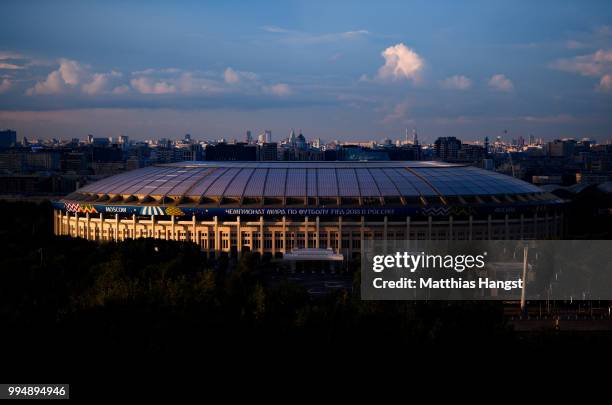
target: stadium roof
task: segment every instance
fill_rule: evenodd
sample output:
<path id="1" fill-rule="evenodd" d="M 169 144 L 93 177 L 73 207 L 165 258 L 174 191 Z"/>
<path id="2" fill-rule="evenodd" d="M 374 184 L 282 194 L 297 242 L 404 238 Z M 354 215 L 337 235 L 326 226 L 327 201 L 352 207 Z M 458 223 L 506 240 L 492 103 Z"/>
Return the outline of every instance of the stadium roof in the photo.
<path id="1" fill-rule="evenodd" d="M 463 165 L 425 161 L 416 162 L 408 161 L 356 162 L 343 161 L 339 162 L 185 162 L 153 166 L 116 175 L 88 185 L 68 196 L 66 200 L 145 204 L 172 200 L 179 204 L 242 203 L 246 201 L 258 201 L 275 200 L 285 203 L 287 199 L 301 200 L 305 204 L 311 204 L 318 199 L 356 200 L 361 205 L 372 199 L 393 202 L 441 197 L 475 198 L 491 196 L 500 196 L 511 199 L 521 195 L 535 197 L 544 194 L 542 189 L 518 179 L 494 172 Z"/>

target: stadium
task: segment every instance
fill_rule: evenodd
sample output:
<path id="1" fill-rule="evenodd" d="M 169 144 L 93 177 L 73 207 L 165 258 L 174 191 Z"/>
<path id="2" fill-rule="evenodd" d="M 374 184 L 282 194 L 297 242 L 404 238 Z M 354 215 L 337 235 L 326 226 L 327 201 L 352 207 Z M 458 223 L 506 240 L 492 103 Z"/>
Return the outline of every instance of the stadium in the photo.
<path id="1" fill-rule="evenodd" d="M 152 166 L 109 177 L 90 184 L 54 203 L 54 233 L 100 241 L 116 241 L 131 238 L 152 238 L 191 241 L 211 256 L 222 254 L 236 255 L 247 250 L 279 257 L 305 248 L 330 249 L 346 258 L 358 256 L 363 239 L 388 240 L 559 239 L 563 234 L 563 200 L 533 185 L 509 176 L 464 165 L 429 161 L 249 162 L 205 162 L 195 161 Z"/>

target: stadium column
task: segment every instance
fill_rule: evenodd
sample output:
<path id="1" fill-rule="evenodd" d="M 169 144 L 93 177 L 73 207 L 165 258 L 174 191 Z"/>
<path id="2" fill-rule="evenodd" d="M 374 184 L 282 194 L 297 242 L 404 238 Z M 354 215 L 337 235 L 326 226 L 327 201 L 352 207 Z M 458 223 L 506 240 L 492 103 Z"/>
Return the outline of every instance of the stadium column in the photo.
<path id="1" fill-rule="evenodd" d="M 284 215 L 282 218 L 282 225 L 283 233 L 282 231 L 283 245 L 283 253 L 284 255 L 287 251 L 287 240 L 286 236 L 287 232 L 286 223 L 286 218 Z"/>
<path id="2" fill-rule="evenodd" d="M 535 239 L 539 239 L 538 234 L 538 225 L 537 220 L 538 222 L 538 217 L 537 212 L 534 213 L 533 222 L 533 236 Z"/>
<path id="3" fill-rule="evenodd" d="M 151 215 L 151 225 L 152 237 L 155 238 L 157 237 L 156 234 L 155 218 L 154 215 Z"/>
<path id="4" fill-rule="evenodd" d="M 337 241 L 337 249 L 336 253 L 341 253 L 342 251 L 342 216 L 339 216 L 338 221 Z"/>
<path id="5" fill-rule="evenodd" d="M 58 215 L 59 221 L 56 226 L 56 234 L 60 236 L 64 233 L 62 232 L 63 220 L 63 214 L 62 210 L 58 210 L 59 214 Z"/>
<path id="6" fill-rule="evenodd" d="M 132 239 L 136 239 L 136 223 L 137 223 L 136 219 L 136 215 L 134 213 L 132 216 L 132 226 L 131 235 Z"/>
<path id="7" fill-rule="evenodd" d="M 104 238 L 104 217 L 102 213 L 100 213 L 100 240 L 103 240 Z M 96 239 L 97 241 L 97 238 Z"/>
<path id="8" fill-rule="evenodd" d="M 492 217 L 490 213 L 487 218 L 487 235 L 488 240 L 491 240 L 492 238 Z"/>
<path id="9" fill-rule="evenodd" d="M 85 237 L 88 241 L 90 238 L 90 215 L 88 211 L 86 214 L 86 233 Z"/>
<path id="10" fill-rule="evenodd" d="M 365 221 L 364 216 L 361 216 L 360 219 L 360 239 L 361 249 L 364 249 L 364 243 L 365 225 Z"/>
<path id="11" fill-rule="evenodd" d="M 260 247 L 259 245 L 260 254 L 263 255 L 264 251 L 264 239 L 265 241 L 264 234 L 264 217 L 262 216 L 260 216 L 260 225 L 259 230 L 260 230 L 259 234 L 260 240 Z"/>
<path id="12" fill-rule="evenodd" d="M 449 216 L 449 240 L 453 240 L 454 239 L 453 234 L 453 215 Z"/>
<path id="13" fill-rule="evenodd" d="M 119 225 L 119 214 L 115 214 L 115 232 L 114 237 L 115 241 L 118 241 Z"/>
<path id="14" fill-rule="evenodd" d="M 524 239 L 524 215 L 525 214 L 521 213 L 520 218 L 520 238 L 521 240 Z"/>
<path id="15" fill-rule="evenodd" d="M 196 218 L 195 214 L 193 215 L 192 216 L 192 228 L 191 237 L 189 238 L 187 238 L 191 241 L 195 241 L 195 242 L 199 247 L 200 245 L 199 236 L 197 231 L 196 224 Z"/>
<path id="16" fill-rule="evenodd" d="M 427 240 L 432 240 L 432 218 L 430 214 L 428 217 L 428 227 L 427 236 Z"/>
<path id="17" fill-rule="evenodd" d="M 220 250 L 220 241 L 219 234 L 220 236 L 219 230 L 219 226 L 218 217 L 214 215 L 214 232 L 215 236 L 214 243 L 214 249 L 217 255 Z"/>
<path id="18" fill-rule="evenodd" d="M 173 215 L 171 215 L 171 240 L 177 240 L 175 232 L 175 216 Z"/>
<path id="19" fill-rule="evenodd" d="M 316 216 L 316 219 L 315 224 L 316 222 L 315 230 L 316 234 L 315 235 L 315 248 L 319 249 L 320 245 L 320 239 L 319 241 L 320 233 L 320 220 L 319 216 Z"/>
<path id="20" fill-rule="evenodd" d="M 304 244 L 305 248 L 308 248 L 309 246 L 308 223 L 309 225 L 308 216 L 305 216 L 304 223 Z"/>
<path id="21" fill-rule="evenodd" d="M 242 248 L 242 244 L 241 227 L 241 223 L 240 216 L 237 216 L 236 227 L 237 247 L 237 251 L 240 255 Z"/>
<path id="22" fill-rule="evenodd" d="M 78 212 L 75 212 L 75 234 L 74 236 L 78 238 L 79 236 L 79 219 Z"/>

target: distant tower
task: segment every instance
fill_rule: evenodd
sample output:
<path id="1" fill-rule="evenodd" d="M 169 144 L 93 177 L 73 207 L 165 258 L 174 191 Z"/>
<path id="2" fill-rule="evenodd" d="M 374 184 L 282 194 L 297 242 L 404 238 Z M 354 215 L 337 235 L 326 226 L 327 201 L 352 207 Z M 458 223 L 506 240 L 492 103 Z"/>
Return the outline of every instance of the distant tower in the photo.
<path id="1" fill-rule="evenodd" d="M 413 144 L 415 145 L 419 145 L 418 136 L 416 128 L 413 128 Z"/>
<path id="2" fill-rule="evenodd" d="M 405 143 L 408 144 L 409 142 L 409 133 L 408 128 L 405 128 Z"/>
<path id="3" fill-rule="evenodd" d="M 252 135 L 250 130 L 247 130 L 245 140 L 247 144 L 251 144 L 253 141 Z"/>
<path id="4" fill-rule="evenodd" d="M 489 139 L 487 135 L 484 140 L 484 149 L 485 157 L 487 157 L 489 152 Z"/>
<path id="5" fill-rule="evenodd" d="M 296 136 L 295 132 L 292 127 L 288 140 L 290 144 L 294 146 L 296 142 Z"/>

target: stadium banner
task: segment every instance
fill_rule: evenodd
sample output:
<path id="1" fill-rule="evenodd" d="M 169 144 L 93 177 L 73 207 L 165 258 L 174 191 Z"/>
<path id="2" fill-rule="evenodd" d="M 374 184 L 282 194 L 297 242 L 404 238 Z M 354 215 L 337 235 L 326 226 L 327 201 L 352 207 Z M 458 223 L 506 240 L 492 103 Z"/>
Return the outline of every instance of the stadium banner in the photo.
<path id="1" fill-rule="evenodd" d="M 519 241 L 499 240 L 465 241 L 365 240 L 361 255 L 361 299 L 366 300 L 566 300 L 612 300 L 612 241 L 602 240 L 541 240 Z"/>
<path id="2" fill-rule="evenodd" d="M 334 216 L 338 217 L 347 216 L 412 216 L 416 215 L 437 217 L 454 216 L 466 216 L 478 214 L 530 213 L 537 212 L 545 213 L 547 208 L 534 202 L 510 206 L 488 205 L 484 204 L 480 207 L 431 205 L 424 207 L 300 207 L 293 208 L 287 207 L 242 207 L 226 208 L 212 207 L 208 208 L 196 207 L 152 205 L 129 205 L 95 204 L 84 202 L 55 201 L 53 204 L 54 208 L 70 213 L 111 214 L 147 216 L 195 216 L 204 218 L 232 216 L 262 216 L 267 217 L 290 216 Z"/>

